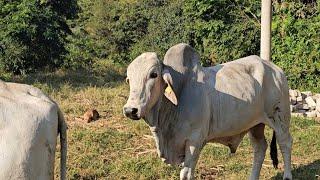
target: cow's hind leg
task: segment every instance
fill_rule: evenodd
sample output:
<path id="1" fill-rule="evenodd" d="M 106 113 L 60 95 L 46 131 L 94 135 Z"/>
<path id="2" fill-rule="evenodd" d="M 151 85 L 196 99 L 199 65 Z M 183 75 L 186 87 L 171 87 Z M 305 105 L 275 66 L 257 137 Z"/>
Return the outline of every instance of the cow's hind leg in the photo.
<path id="1" fill-rule="evenodd" d="M 259 179 L 259 177 L 262 165 L 264 160 L 267 147 L 267 143 L 265 139 L 264 132 L 265 125 L 261 123 L 255 126 L 249 130 L 249 137 L 253 147 L 254 151 L 254 157 L 252 171 L 250 178 L 250 180 L 255 180 Z"/>
<path id="2" fill-rule="evenodd" d="M 292 139 L 291 135 L 289 131 L 289 127 L 281 126 L 282 125 L 278 126 L 274 129 L 277 140 L 277 142 L 280 148 L 282 155 L 284 163 L 284 174 L 283 179 L 286 180 L 290 180 L 292 179 L 291 166 L 291 159 L 292 143 Z"/>
<path id="3" fill-rule="evenodd" d="M 284 174 L 283 179 L 287 180 L 291 180 L 292 179 L 291 168 L 291 156 L 292 142 L 292 138 L 289 132 L 283 133 L 285 132 L 279 132 L 281 133 L 276 132 L 276 135 L 278 143 L 280 147 L 281 152 L 283 157 L 284 163 Z"/>

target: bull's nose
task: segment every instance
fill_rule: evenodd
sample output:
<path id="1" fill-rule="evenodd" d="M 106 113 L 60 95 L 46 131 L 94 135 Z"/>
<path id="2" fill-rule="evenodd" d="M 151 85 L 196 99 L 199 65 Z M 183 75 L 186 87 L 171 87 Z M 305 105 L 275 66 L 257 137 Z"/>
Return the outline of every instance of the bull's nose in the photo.
<path id="1" fill-rule="evenodd" d="M 138 111 L 138 109 L 136 108 L 132 108 L 131 111 L 132 115 L 136 115 Z"/>
<path id="2" fill-rule="evenodd" d="M 136 108 L 128 107 L 124 107 L 123 109 L 125 116 L 130 118 L 136 120 L 140 119 L 140 117 L 138 117 L 138 109 Z"/>
<path id="3" fill-rule="evenodd" d="M 129 116 L 132 115 L 136 115 L 138 111 L 138 109 L 136 108 L 124 107 L 124 111 L 125 115 Z"/>

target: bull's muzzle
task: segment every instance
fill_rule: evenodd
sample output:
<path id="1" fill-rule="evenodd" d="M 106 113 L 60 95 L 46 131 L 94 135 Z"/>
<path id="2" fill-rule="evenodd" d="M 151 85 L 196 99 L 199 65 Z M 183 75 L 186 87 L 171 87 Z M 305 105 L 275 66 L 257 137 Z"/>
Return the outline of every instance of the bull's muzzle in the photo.
<path id="1" fill-rule="evenodd" d="M 142 117 L 139 117 L 138 113 L 138 109 L 137 108 L 129 107 L 124 107 L 123 110 L 124 115 L 129 118 L 134 120 L 138 120 Z"/>

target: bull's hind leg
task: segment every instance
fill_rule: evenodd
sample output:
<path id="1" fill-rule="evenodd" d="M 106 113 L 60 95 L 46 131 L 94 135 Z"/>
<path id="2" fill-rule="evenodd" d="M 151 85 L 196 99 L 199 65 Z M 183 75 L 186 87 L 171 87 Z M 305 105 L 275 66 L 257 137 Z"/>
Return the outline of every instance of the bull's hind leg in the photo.
<path id="1" fill-rule="evenodd" d="M 276 108 L 274 114 L 273 119 L 268 119 L 270 127 L 274 130 L 276 136 L 276 140 L 280 148 L 282 155 L 284 163 L 284 174 L 283 179 L 286 180 L 292 180 L 291 165 L 291 161 L 292 143 L 292 139 L 291 135 L 289 131 L 290 121 L 290 115 L 291 114 L 282 112 L 280 108 Z M 275 154 L 276 156 L 276 151 Z"/>
<path id="2" fill-rule="evenodd" d="M 267 143 L 265 139 L 264 132 L 265 125 L 261 123 L 255 126 L 249 130 L 249 137 L 253 147 L 254 151 L 254 157 L 252 171 L 250 178 L 250 180 L 255 180 L 259 179 L 259 177 L 262 165 L 264 160 L 267 147 Z"/>
<path id="3" fill-rule="evenodd" d="M 277 131 L 276 132 L 276 136 L 278 144 L 280 147 L 281 152 L 283 157 L 284 165 L 284 174 L 283 179 L 288 180 L 292 180 L 291 167 L 291 158 L 292 142 L 292 138 L 289 132 Z"/>

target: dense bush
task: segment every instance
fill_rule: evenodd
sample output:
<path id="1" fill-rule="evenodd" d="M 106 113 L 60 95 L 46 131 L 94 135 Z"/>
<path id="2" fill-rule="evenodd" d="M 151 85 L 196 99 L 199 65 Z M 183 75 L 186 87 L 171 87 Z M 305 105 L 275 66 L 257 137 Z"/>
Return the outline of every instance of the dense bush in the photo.
<path id="1" fill-rule="evenodd" d="M 189 30 L 193 35 L 191 42 L 201 53 L 203 63 L 207 65 L 226 62 L 235 59 L 253 54 L 260 55 L 260 41 L 260 1 L 250 0 L 245 1 L 241 0 L 236 1 L 232 0 L 204 1 L 187 0 L 184 9 L 185 15 L 192 19 L 189 24 Z M 272 61 L 284 69 L 288 77 L 291 88 L 299 88 L 306 89 L 310 88 L 316 91 L 320 91 L 320 25 L 319 2 L 317 7 L 316 1 L 285 1 L 280 2 L 274 1 L 273 6 L 272 46 Z"/>
<path id="2" fill-rule="evenodd" d="M 65 19 L 72 18 L 77 10 L 76 5 L 66 9 L 69 5 L 58 1 L 31 1 L 21 0 L 12 2 L 0 0 L 1 14 L 0 25 L 6 27 L 0 29 L 0 38 L 1 42 L 0 53 L 5 54 L 1 58 L 1 64 L 5 69 L 10 71 L 31 70 L 47 65 L 56 66 L 62 64 L 66 66 L 75 68 L 89 66 L 97 60 L 105 60 L 126 65 L 142 52 L 149 51 L 156 51 L 161 59 L 167 49 L 175 44 L 182 42 L 188 43 L 197 49 L 201 56 L 202 64 L 206 66 L 222 63 L 253 54 L 260 55 L 260 1 L 252 0 L 187 0 L 183 1 L 177 0 L 118 0 L 78 0 L 81 10 L 77 19 L 67 22 L 73 33 L 67 36 L 68 27 L 65 23 Z M 320 92 L 320 36 L 320 0 L 303 0 L 285 1 L 273 0 L 272 46 L 272 60 L 286 71 L 291 88 L 309 88 Z M 48 2 L 55 2 L 63 8 L 57 8 Z"/>
<path id="3" fill-rule="evenodd" d="M 150 11 L 148 11 L 147 16 L 149 20 L 146 35 L 144 36 L 136 43 L 130 48 L 131 52 L 130 52 L 129 60 L 133 59 L 143 52 L 149 51 L 157 52 L 159 58 L 163 58 L 166 51 L 172 46 L 178 43 L 184 42 L 189 43 L 189 33 L 186 26 L 188 20 L 186 16 L 183 15 L 183 3 L 180 1 L 172 1 L 169 3 L 164 3 L 160 5 L 153 7 L 149 7 Z"/>
<path id="4" fill-rule="evenodd" d="M 18 0 L 14 1 L 4 0 L 0 0 L 0 43 L 1 49 L 0 64 L 3 69 L 17 74 L 40 69 L 47 66 L 50 67 L 57 67 L 63 63 L 63 57 L 66 53 L 66 50 L 64 46 L 66 37 L 70 30 L 66 23 L 66 19 L 75 17 L 77 10 L 77 5 L 74 0 L 70 1 L 28 0 Z"/>
<path id="5" fill-rule="evenodd" d="M 192 37 L 191 42 L 201 53 L 204 64 L 209 65 L 226 62 L 238 58 L 253 54 L 259 54 L 260 44 L 260 23 L 259 25 L 260 17 L 260 1 L 252 0 L 214 0 L 208 1 L 186 0 L 184 11 L 189 20 L 188 25 L 188 31 L 192 33 Z"/>
<path id="6" fill-rule="evenodd" d="M 88 19 L 82 21 L 80 27 L 81 31 L 87 35 L 83 38 L 88 38 L 94 41 L 94 44 L 82 44 L 88 49 L 92 50 L 93 53 L 86 52 L 85 56 L 89 55 L 89 57 L 94 54 L 93 58 L 102 58 L 110 60 L 117 63 L 128 63 L 139 54 L 145 51 L 156 51 L 163 55 L 166 50 L 171 46 L 182 41 L 186 41 L 185 31 L 182 12 L 182 4 L 178 1 L 156 1 L 144 0 L 136 2 L 137 1 L 97 1 L 91 1 L 90 7 L 85 6 L 86 11 L 80 12 L 80 17 L 83 13 L 88 11 L 93 13 L 88 15 Z M 79 44 L 80 39 L 77 39 L 73 44 L 79 43 L 75 47 L 80 47 Z M 77 56 L 77 52 L 71 52 L 70 57 Z M 86 1 L 82 1 L 81 5 L 86 5 Z M 74 34 L 79 34 L 76 29 Z"/>
<path id="7" fill-rule="evenodd" d="M 303 3 L 295 2 L 274 3 L 273 27 L 272 42 L 272 60 L 281 67 L 283 68 L 286 73 L 289 80 L 289 83 L 292 88 L 297 88 L 308 89 L 320 92 L 320 11 L 320 1 L 318 0 L 318 6 L 312 1 Z"/>
<path id="8" fill-rule="evenodd" d="M 68 43 L 64 46 L 68 52 L 65 56 L 64 62 L 63 63 L 63 67 L 68 68 L 76 69 L 81 68 L 90 68 L 94 60 L 95 59 L 99 58 L 98 53 L 100 51 L 103 49 L 97 45 L 96 41 L 95 36 L 91 36 L 90 29 L 86 28 L 88 23 L 90 23 L 90 19 L 93 14 L 92 6 L 94 1 L 78 1 L 79 6 L 81 7 L 78 12 L 78 19 L 69 20 L 68 24 L 71 28 L 72 33 L 67 38 Z"/>

